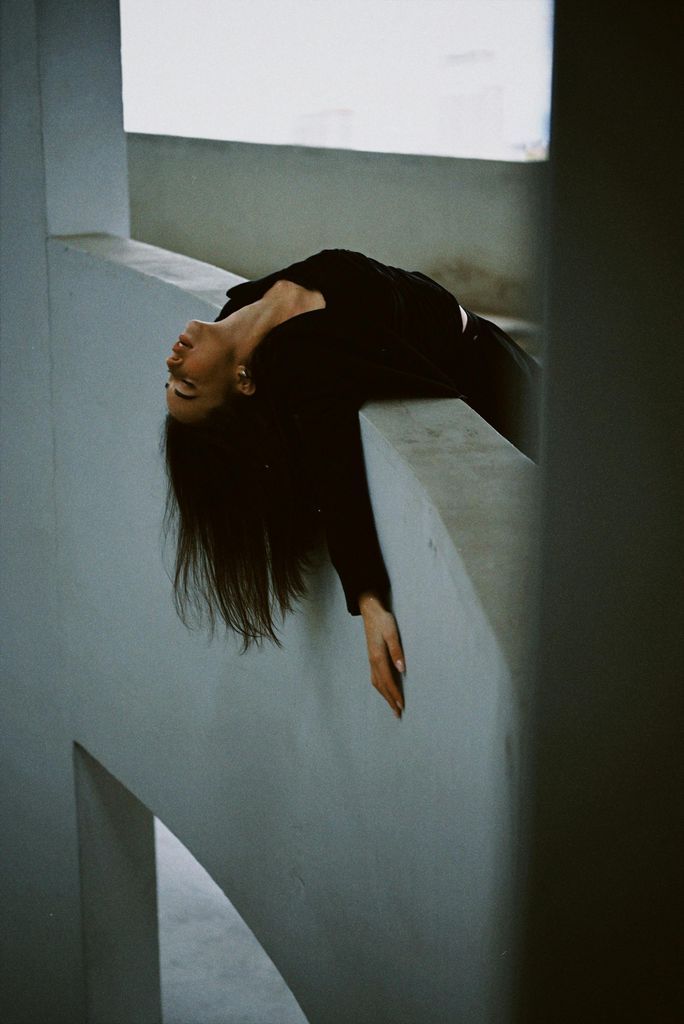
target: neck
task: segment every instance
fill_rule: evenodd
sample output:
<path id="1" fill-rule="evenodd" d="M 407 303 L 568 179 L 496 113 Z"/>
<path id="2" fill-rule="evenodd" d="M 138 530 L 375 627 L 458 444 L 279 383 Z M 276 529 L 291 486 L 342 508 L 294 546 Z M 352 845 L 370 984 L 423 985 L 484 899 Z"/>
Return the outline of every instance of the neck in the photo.
<path id="1" fill-rule="evenodd" d="M 254 350 L 271 330 L 286 320 L 298 314 L 321 304 L 312 305 L 312 295 L 319 295 L 288 281 L 280 280 L 275 283 L 260 299 L 235 311 L 224 320 L 217 323 L 219 328 L 229 331 L 235 354 L 238 363 L 247 363 Z"/>

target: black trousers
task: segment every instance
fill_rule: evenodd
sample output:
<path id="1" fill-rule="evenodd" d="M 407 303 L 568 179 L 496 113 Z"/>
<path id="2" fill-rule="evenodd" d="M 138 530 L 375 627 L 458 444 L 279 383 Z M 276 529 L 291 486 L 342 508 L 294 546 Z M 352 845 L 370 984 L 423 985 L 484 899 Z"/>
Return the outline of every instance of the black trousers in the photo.
<path id="1" fill-rule="evenodd" d="M 459 382 L 466 403 L 520 450 L 533 460 L 537 460 L 539 447 L 539 406 L 541 377 L 539 364 L 499 327 L 490 321 L 467 310 L 468 322 L 459 342 Z"/>

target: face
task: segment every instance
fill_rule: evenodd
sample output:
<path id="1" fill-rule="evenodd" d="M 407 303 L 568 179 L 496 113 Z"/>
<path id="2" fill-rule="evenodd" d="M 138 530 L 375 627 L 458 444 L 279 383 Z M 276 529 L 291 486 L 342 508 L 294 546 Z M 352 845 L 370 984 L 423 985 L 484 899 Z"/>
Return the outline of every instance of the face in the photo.
<path id="1" fill-rule="evenodd" d="M 250 393 L 251 378 L 246 367 L 238 364 L 238 354 L 223 320 L 217 323 L 192 320 L 173 346 L 171 355 L 166 361 L 169 374 L 166 390 L 167 407 L 173 417 L 184 422 L 200 421 L 210 410 L 219 406 L 233 389 Z"/>

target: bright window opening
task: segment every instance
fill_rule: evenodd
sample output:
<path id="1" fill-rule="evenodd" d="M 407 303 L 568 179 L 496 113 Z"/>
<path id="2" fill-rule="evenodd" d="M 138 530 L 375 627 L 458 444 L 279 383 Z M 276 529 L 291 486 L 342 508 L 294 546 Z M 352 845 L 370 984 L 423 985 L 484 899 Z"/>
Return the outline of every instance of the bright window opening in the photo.
<path id="1" fill-rule="evenodd" d="M 229 0 L 164 0 L 121 0 L 124 127 L 131 132 L 250 142 L 508 160 L 543 159 L 547 154 L 550 98 L 552 0 Z"/>

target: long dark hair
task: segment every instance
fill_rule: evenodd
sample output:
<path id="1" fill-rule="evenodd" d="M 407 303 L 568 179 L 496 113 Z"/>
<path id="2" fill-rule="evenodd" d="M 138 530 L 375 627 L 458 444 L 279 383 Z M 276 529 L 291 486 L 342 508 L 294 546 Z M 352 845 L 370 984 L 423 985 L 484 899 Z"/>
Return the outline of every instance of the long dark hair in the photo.
<path id="1" fill-rule="evenodd" d="M 242 638 L 242 650 L 267 638 L 279 644 L 276 620 L 292 608 L 293 602 L 304 594 L 308 555 L 316 541 L 315 516 L 289 443 L 267 398 L 257 393 L 251 396 L 233 395 L 199 423 L 183 423 L 167 415 L 162 439 L 168 482 L 164 524 L 165 537 L 174 534 L 176 546 L 173 580 L 175 608 L 185 625 L 207 625 L 213 634 L 218 618 Z"/>

